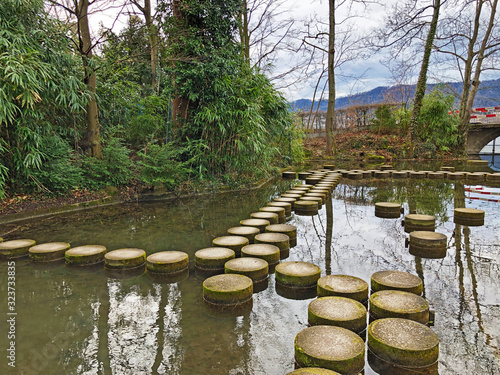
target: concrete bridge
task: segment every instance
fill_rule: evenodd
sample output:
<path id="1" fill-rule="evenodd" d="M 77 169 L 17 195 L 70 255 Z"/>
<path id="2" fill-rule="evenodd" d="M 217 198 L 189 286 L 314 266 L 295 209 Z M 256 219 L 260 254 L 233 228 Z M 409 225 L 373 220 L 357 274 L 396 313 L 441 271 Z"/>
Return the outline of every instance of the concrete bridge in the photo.
<path id="1" fill-rule="evenodd" d="M 468 155 L 475 155 L 480 153 L 481 149 L 485 146 L 491 141 L 500 136 L 500 122 L 490 122 L 488 123 L 474 124 L 470 124 L 467 140 L 466 151 Z"/>

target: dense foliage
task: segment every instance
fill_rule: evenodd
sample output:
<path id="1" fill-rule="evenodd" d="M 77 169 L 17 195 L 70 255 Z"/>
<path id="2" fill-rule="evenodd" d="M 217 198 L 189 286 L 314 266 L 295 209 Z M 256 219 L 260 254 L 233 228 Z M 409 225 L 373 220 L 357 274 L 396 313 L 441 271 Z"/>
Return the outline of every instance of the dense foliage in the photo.
<path id="1" fill-rule="evenodd" d="M 239 0 L 220 2 L 186 0 L 177 2 L 183 17 L 175 16 L 170 2 L 159 1 L 160 16 L 156 21 L 160 29 L 160 65 L 157 72 L 158 85 L 151 88 L 151 71 L 150 40 L 144 23 L 138 16 L 131 16 L 127 27 L 117 34 L 109 30 L 101 30 L 102 44 L 92 58 L 85 61 L 97 74 L 97 97 L 102 139 L 102 159 L 83 154 L 86 125 L 86 108 L 90 95 L 84 81 L 85 72 L 81 56 L 72 40 L 74 29 L 52 18 L 45 12 L 43 0 L 4 0 L 0 5 L 0 198 L 10 193 L 40 191 L 48 194 L 61 193 L 81 189 L 98 189 L 106 185 L 120 185 L 138 182 L 150 188 L 164 186 L 171 190 L 187 185 L 226 183 L 237 185 L 268 175 L 273 168 L 290 160 L 291 117 L 285 99 L 273 87 L 265 76 L 246 67 L 241 60 L 240 47 L 235 41 L 236 19 L 240 4 Z M 179 121 L 173 117 L 173 103 L 178 96 L 189 100 L 189 114 Z"/>
<path id="2" fill-rule="evenodd" d="M 416 126 L 413 130 L 417 143 L 417 148 L 428 148 L 433 150 L 433 154 L 436 150 L 448 151 L 458 144 L 458 118 L 453 113 L 454 96 L 445 94 L 439 87 L 426 94 L 423 100 L 418 122 Z M 408 130 L 411 115 L 411 111 L 401 107 L 393 111 L 386 105 L 381 105 L 375 112 L 375 117 L 371 123 L 371 130 L 377 133 L 388 134 L 406 134 Z"/>

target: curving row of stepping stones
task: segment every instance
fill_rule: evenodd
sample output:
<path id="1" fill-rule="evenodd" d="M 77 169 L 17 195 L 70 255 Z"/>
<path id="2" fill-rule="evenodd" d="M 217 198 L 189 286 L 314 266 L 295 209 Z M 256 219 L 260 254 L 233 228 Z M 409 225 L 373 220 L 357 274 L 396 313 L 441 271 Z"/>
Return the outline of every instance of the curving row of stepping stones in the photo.
<path id="1" fill-rule="evenodd" d="M 430 374 L 437 374 L 437 362 L 439 354 L 439 338 L 428 326 L 433 319 L 428 303 L 421 295 L 423 288 L 422 280 L 417 276 L 404 272 L 391 270 L 375 272 L 371 277 L 371 296 L 367 284 L 364 280 L 348 275 L 330 275 L 317 278 L 315 291 L 318 298 L 313 300 L 308 307 L 308 319 L 309 327 L 298 333 L 295 339 L 295 364 L 297 369 L 287 375 L 311 374 L 358 374 L 362 372 L 365 364 L 365 341 L 367 341 L 369 363 L 374 370 L 383 372 L 389 370 L 398 373 L 406 373 L 410 371 L 423 371 Z M 306 179 L 306 184 L 318 184 L 322 179 L 314 180 L 313 174 L 298 176 Z M 401 206 L 397 205 L 397 217 L 401 216 Z M 409 229 L 412 223 L 410 216 Z M 367 319 L 370 323 L 367 329 Z M 276 277 L 278 283 L 278 273 Z"/>

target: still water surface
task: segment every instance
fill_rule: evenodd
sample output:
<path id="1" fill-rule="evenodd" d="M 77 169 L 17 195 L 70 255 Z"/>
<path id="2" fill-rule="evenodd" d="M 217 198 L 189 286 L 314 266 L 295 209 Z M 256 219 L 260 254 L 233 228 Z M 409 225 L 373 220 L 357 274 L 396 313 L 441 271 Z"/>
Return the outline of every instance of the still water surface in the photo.
<path id="1" fill-rule="evenodd" d="M 17 374 L 181 374 L 185 375 L 212 374 L 282 375 L 294 368 L 294 338 L 299 331 L 307 327 L 307 307 L 312 299 L 298 300 L 287 299 L 276 293 L 274 275 L 270 275 L 269 288 L 255 294 L 252 312 L 236 318 L 216 318 L 206 314 L 202 302 L 202 279 L 192 274 L 185 280 L 174 284 L 159 283 L 144 275 L 126 279 L 111 278 L 101 269 L 74 269 L 61 264 L 51 267 L 35 266 L 26 259 L 16 260 L 16 370 L 8 369 L 5 353 L 9 343 L 5 335 L 7 262 L 0 262 L 0 329 L 0 373 Z M 500 374 L 500 368 L 500 203 L 469 198 L 462 183 L 422 180 L 348 182 L 345 178 L 334 192 L 332 199 L 315 217 L 291 216 L 289 223 L 297 226 L 298 245 L 291 250 L 289 260 L 300 260 L 314 263 L 321 267 L 323 274 L 346 274 L 359 277 L 369 282 L 371 273 L 381 270 L 396 269 L 417 274 L 424 280 L 424 296 L 436 312 L 434 329 L 440 339 L 439 374 Z M 0 234 L 18 228 L 4 239 L 33 238 L 38 242 L 67 241 L 72 245 L 101 244 L 112 250 L 124 247 L 142 247 L 148 254 L 166 250 L 186 251 L 192 260 L 196 250 L 210 246 L 213 238 L 221 235 L 291 185 L 282 181 L 258 191 L 209 196 L 181 201 L 120 205 L 0 227 Z M 449 237 L 447 256 L 443 259 L 424 259 L 412 256 L 405 247 L 405 235 L 400 220 L 375 218 L 373 204 L 378 201 L 402 202 L 406 211 L 436 215 L 437 231 Z M 486 210 L 485 226 L 466 227 L 453 224 L 453 208 L 466 206 Z M 367 363 L 364 374 L 376 374 Z"/>

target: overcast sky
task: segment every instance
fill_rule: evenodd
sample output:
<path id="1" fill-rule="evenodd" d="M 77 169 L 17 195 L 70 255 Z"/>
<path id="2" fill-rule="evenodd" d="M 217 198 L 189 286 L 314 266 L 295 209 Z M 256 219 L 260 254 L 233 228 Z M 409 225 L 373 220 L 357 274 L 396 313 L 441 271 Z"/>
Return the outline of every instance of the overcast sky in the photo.
<path id="1" fill-rule="evenodd" d="M 361 59 L 347 63 L 337 70 L 336 89 L 337 97 L 344 96 L 370 90 L 379 86 L 389 86 L 395 84 L 388 69 L 380 62 L 384 57 L 383 53 L 369 55 L 368 59 Z M 327 21 L 329 9 L 327 0 L 283 0 L 288 11 L 283 13 L 280 17 L 292 17 L 296 20 L 295 24 L 300 30 L 305 30 L 305 20 L 309 19 L 315 14 Z M 358 16 L 351 21 L 356 25 L 355 33 L 367 35 L 376 27 L 384 24 L 386 8 L 381 5 L 372 4 L 367 12 L 359 6 L 354 13 Z M 312 99 L 315 85 L 320 74 L 311 72 L 307 76 L 302 75 L 301 83 L 285 88 L 280 88 L 289 101 L 303 98 Z M 91 22 L 94 26 L 92 31 L 97 32 L 99 22 L 110 28 L 119 9 L 114 8 L 108 12 L 91 15 Z M 443 67 L 431 66 L 428 83 L 434 83 L 447 76 L 449 80 L 459 80 L 458 72 L 454 71 L 446 72 Z M 300 54 L 287 54 L 275 63 L 274 74 L 288 70 L 300 56 Z M 122 17 L 121 21 L 115 23 L 115 30 L 118 30 L 126 25 L 127 17 Z M 337 21 L 341 20 L 346 13 L 344 7 L 337 11 Z M 499 78 L 499 72 L 488 75 L 483 75 L 483 79 Z M 382 2 L 387 6 L 398 0 L 386 0 Z M 414 74 L 413 83 L 415 83 L 418 75 L 418 68 Z M 275 83 L 279 86 L 284 86 L 281 81 Z M 346 5 L 352 4 L 352 0 L 347 0 Z"/>

